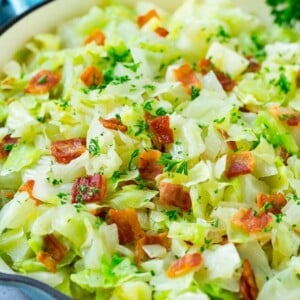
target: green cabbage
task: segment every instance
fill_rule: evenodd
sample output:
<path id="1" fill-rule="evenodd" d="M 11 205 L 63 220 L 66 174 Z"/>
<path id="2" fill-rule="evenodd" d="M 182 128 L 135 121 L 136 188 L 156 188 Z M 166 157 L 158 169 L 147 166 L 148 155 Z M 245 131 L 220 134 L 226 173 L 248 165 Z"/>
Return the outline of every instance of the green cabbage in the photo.
<path id="1" fill-rule="evenodd" d="M 262 1 L 254 1 L 250 6 L 244 1 L 223 0 L 213 1 L 188 0 L 180 3 L 141 1 L 129 7 L 120 2 L 110 1 L 92 7 L 83 15 L 64 22 L 52 31 L 35 35 L 0 72 L 0 267 L 2 271 L 20 273 L 42 281 L 75 299 L 120 300 L 132 299 L 177 300 L 240 299 L 241 293 L 240 284 L 244 259 L 250 262 L 258 289 L 258 299 L 299 299 L 300 200 L 299 118 L 300 102 L 299 77 L 299 33 L 296 28 L 280 28 L 272 24 L 270 16 L 262 17 L 267 11 Z M 59 84 L 42 94 L 30 93 L 26 88 L 36 74 L 43 69 L 62 74 Z M 68 146 L 60 150 L 68 157 L 66 163 L 61 163 L 53 142 L 67 140 L 81 137 L 87 146 L 81 152 Z M 257 202 L 259 193 L 275 197 L 278 192 L 287 200 L 278 206 L 266 202 L 261 208 Z M 83 76 L 91 65 L 102 74 L 101 82 L 89 85 Z M 57 262 L 56 273 L 51 273 L 39 257 L 40 251 L 47 252 Z M 56 246 L 47 244 L 47 235 L 55 236 L 67 251 L 61 259 L 56 258 Z M 104 45 L 84 42 L 97 29 L 105 34 Z M 161 158 L 148 161 L 143 155 L 150 149 Z M 244 151 L 255 163 L 234 160 Z M 152 8 L 154 16 L 145 24 L 138 24 Z M 293 120 L 289 113 L 275 116 L 273 106 L 295 115 Z M 127 216 L 128 209 L 135 209 L 138 223 Z M 169 183 L 165 196 L 160 194 L 161 181 Z M 194 253 L 202 260 L 196 265 L 186 259 L 195 258 Z M 111 210 L 122 210 L 122 215 L 116 220 Z M 168 270 L 177 266 L 179 270 L 174 278 Z M 251 209 L 251 220 L 241 214 Z M 77 197 L 77 191 L 87 195 L 89 199 Z M 185 67 L 191 74 L 177 74 Z M 174 6 L 174 11 L 164 10 L 169 4 Z M 230 177 L 230 167 L 239 172 Z M 126 235 L 130 241 L 125 244 L 121 235 Z M 48 78 L 40 78 L 38 84 L 42 84 Z"/>

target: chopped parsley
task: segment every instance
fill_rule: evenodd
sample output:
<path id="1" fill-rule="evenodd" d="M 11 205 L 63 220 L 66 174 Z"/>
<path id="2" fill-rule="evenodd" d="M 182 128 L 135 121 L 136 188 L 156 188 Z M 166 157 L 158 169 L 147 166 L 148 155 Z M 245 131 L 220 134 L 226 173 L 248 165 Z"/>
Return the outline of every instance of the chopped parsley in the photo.
<path id="1" fill-rule="evenodd" d="M 168 210 L 170 211 L 166 211 L 166 215 L 167 215 L 170 221 L 175 221 L 177 220 L 179 216 L 178 217 L 179 211 L 177 210 Z"/>
<path id="2" fill-rule="evenodd" d="M 162 153 L 161 157 L 160 158 L 157 162 L 163 165 L 164 165 L 164 172 L 171 172 L 180 173 L 186 175 L 188 175 L 188 165 L 186 161 L 177 160 L 173 159 L 171 154 L 167 153 Z"/>
<path id="3" fill-rule="evenodd" d="M 61 205 L 62 204 L 66 204 L 68 202 L 69 194 L 61 192 L 60 191 L 57 195 L 57 196 L 60 200 Z"/>
<path id="4" fill-rule="evenodd" d="M 281 91 L 285 94 L 288 94 L 290 92 L 291 88 L 291 84 L 283 73 L 281 73 L 278 80 L 275 82 L 275 86 L 279 87 Z"/>
<path id="5" fill-rule="evenodd" d="M 90 141 L 88 148 L 88 152 L 93 156 L 99 155 L 100 153 L 100 147 L 97 139 L 96 138 L 92 138 Z"/>
<path id="6" fill-rule="evenodd" d="M 144 88 L 149 90 L 152 91 L 153 91 L 157 88 L 155 86 L 150 84 L 147 84 L 143 86 Z"/>
<path id="7" fill-rule="evenodd" d="M 275 23 L 281 26 L 284 26 L 282 25 L 293 27 L 296 23 L 296 22 L 300 20 L 300 4 L 299 0 L 266 0 L 266 2 L 271 8 L 271 13 L 274 19 Z"/>
<path id="8" fill-rule="evenodd" d="M 142 120 L 138 120 L 138 123 L 135 125 L 133 126 L 137 128 L 138 129 L 134 132 L 134 136 L 137 136 L 141 134 L 141 133 L 149 128 L 149 126 L 146 122 Z"/>
<path id="9" fill-rule="evenodd" d="M 144 110 L 148 111 L 152 111 L 152 101 L 147 101 L 144 105 L 144 107 L 143 105 Z"/>
<path id="10" fill-rule="evenodd" d="M 111 84 L 116 85 L 117 85 L 121 84 L 130 80 L 129 76 L 127 75 L 124 76 L 116 77 L 115 76 L 111 82 Z"/>
<path id="11" fill-rule="evenodd" d="M 69 104 L 67 100 L 62 99 L 58 99 L 54 101 L 55 104 L 60 107 L 65 111 L 69 106 Z"/>
<path id="12" fill-rule="evenodd" d="M 62 179 L 58 179 L 54 178 L 53 179 L 49 177 L 46 178 L 46 179 L 48 183 L 49 183 L 55 186 L 55 185 L 59 185 L 63 183 Z"/>
<path id="13" fill-rule="evenodd" d="M 131 71 L 136 72 L 139 67 L 141 63 L 139 62 L 137 63 L 132 63 L 124 64 L 124 68 L 125 67 L 128 69 L 133 70 Z"/>
<path id="14" fill-rule="evenodd" d="M 134 158 L 136 158 L 139 154 L 139 149 L 137 149 L 133 151 L 130 158 L 128 165 L 128 170 L 131 170 L 132 169 L 132 165 Z"/>
<path id="15" fill-rule="evenodd" d="M 167 114 L 167 113 L 163 107 L 161 107 L 156 110 L 156 115 L 159 116 L 163 116 Z"/>
<path id="16" fill-rule="evenodd" d="M 37 81 L 38 84 L 43 84 L 47 82 L 47 74 L 43 74 Z"/>
<path id="17" fill-rule="evenodd" d="M 6 144 L 3 146 L 3 150 L 7 152 L 11 151 L 15 145 L 16 144 Z"/>
<path id="18" fill-rule="evenodd" d="M 125 172 L 118 171 L 114 171 L 113 175 L 112 173 L 111 181 L 114 183 L 118 181 L 121 177 L 122 176 L 124 176 L 128 174 Z"/>
<path id="19" fill-rule="evenodd" d="M 224 41 L 224 42 L 228 40 L 229 38 L 230 40 L 231 35 L 225 30 L 223 26 L 219 26 L 217 31 L 216 36 L 222 40 L 220 41 Z"/>
<path id="20" fill-rule="evenodd" d="M 192 86 L 191 91 L 191 100 L 193 100 L 197 98 L 200 94 L 200 91 L 202 91 L 198 88 L 194 86 Z"/>

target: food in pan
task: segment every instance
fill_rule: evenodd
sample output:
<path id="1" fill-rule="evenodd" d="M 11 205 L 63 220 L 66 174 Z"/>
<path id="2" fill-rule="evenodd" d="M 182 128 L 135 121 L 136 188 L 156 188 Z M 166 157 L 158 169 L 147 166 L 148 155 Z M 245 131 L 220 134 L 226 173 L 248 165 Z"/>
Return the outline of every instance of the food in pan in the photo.
<path id="1" fill-rule="evenodd" d="M 300 52 L 299 33 L 294 28 L 269 24 L 225 0 L 200 2 L 186 1 L 172 13 L 149 2 L 139 2 L 133 7 L 113 3 L 100 7 L 92 7 L 87 14 L 60 25 L 55 32 L 37 34 L 3 67 L 0 90 L 0 186 L 1 200 L 0 223 L 0 253 L 2 266 L 43 281 L 76 299 L 241 299 L 300 299 L 300 259 L 298 255 L 300 242 L 300 162 L 299 157 L 300 135 Z"/>

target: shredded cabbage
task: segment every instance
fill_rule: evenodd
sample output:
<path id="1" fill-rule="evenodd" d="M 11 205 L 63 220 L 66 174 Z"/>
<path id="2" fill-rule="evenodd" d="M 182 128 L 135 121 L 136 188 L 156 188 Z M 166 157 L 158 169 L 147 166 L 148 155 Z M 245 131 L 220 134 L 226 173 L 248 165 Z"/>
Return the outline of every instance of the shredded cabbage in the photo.
<path id="1" fill-rule="evenodd" d="M 150 1 L 136 1 L 136 5 L 129 6 L 119 1 L 92 7 L 86 14 L 60 24 L 52 33 L 41 33 L 31 38 L 1 70 L 0 81 L 0 268 L 2 272 L 19 273 L 43 281 L 75 299 L 156 300 L 260 299 L 300 299 L 300 265 L 299 258 L 300 236 L 300 161 L 299 157 L 300 135 L 300 35 L 296 28 L 280 28 L 249 12 L 233 0 L 203 1 L 185 0 L 171 12 Z M 47 70 L 55 77 L 48 81 L 50 75 L 36 77 Z M 34 88 L 46 88 L 41 93 Z M 245 270 L 248 261 L 251 269 Z"/>

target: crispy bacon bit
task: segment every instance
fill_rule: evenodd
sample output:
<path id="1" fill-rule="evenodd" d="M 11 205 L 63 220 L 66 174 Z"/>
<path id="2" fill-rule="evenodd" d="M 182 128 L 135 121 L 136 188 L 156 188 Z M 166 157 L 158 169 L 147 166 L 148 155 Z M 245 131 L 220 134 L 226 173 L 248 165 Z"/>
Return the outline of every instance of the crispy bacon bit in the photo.
<path id="1" fill-rule="evenodd" d="M 173 262 L 170 266 L 166 272 L 166 275 L 171 278 L 182 276 L 190 272 L 195 271 L 201 266 L 202 262 L 202 255 L 199 253 L 194 253 L 190 254 L 188 253 Z"/>
<path id="2" fill-rule="evenodd" d="M 212 70 L 214 69 L 214 67 L 211 61 L 212 60 L 206 59 L 202 59 L 201 61 L 200 59 L 199 66 L 200 72 L 202 75 L 206 75 L 208 73 Z"/>
<path id="3" fill-rule="evenodd" d="M 249 56 L 251 57 L 247 57 L 247 58 L 249 62 L 249 64 L 246 70 L 246 72 L 250 72 L 254 73 L 259 72 L 261 68 L 261 64 L 253 57 Z"/>
<path id="4" fill-rule="evenodd" d="M 229 148 L 234 151 L 238 150 L 237 149 L 237 145 L 235 141 L 227 141 L 226 143 Z M 229 137 L 228 133 L 223 129 L 222 128 L 218 128 L 218 130 L 221 135 L 224 139 L 228 139 Z"/>
<path id="5" fill-rule="evenodd" d="M 255 214 L 255 213 L 252 209 L 248 209 L 242 208 L 232 216 L 231 221 L 234 225 L 238 226 L 251 233 L 260 232 L 271 222 L 272 218 L 272 217 L 265 212 L 263 212 Z"/>
<path id="6" fill-rule="evenodd" d="M 295 127 L 300 126 L 300 112 L 295 111 L 289 108 L 281 107 L 277 105 L 275 105 L 271 107 L 270 111 L 273 116 L 279 121 L 288 126 Z"/>
<path id="7" fill-rule="evenodd" d="M 156 10 L 155 9 L 151 9 L 151 10 L 146 13 L 146 14 L 138 16 L 137 21 L 137 25 L 140 27 L 138 28 L 142 28 L 147 22 L 153 18 L 160 18 Z"/>
<path id="8" fill-rule="evenodd" d="M 56 268 L 58 263 L 54 260 L 50 254 L 44 251 L 39 251 L 36 256 L 37 261 L 38 261 L 45 265 L 45 266 L 51 273 L 55 273 L 56 272 Z"/>
<path id="9" fill-rule="evenodd" d="M 37 255 L 37 260 L 44 264 L 49 271 L 55 273 L 56 271 L 57 264 L 62 260 L 65 255 L 67 251 L 66 247 L 52 234 L 49 234 L 44 237 L 45 250 L 40 251 Z"/>
<path id="10" fill-rule="evenodd" d="M 139 164 L 138 168 L 142 179 L 147 180 L 154 180 L 156 176 L 162 173 L 163 171 L 163 165 L 158 163 L 157 161 L 159 160 L 161 156 L 161 152 L 157 150 L 149 150 L 141 153 L 140 156 Z"/>
<path id="11" fill-rule="evenodd" d="M 146 235 L 137 241 L 135 249 L 135 260 L 139 263 L 140 263 L 146 260 L 147 256 L 147 255 L 143 249 L 144 244 L 145 245 L 149 245 L 158 244 L 166 248 L 166 250 L 169 250 L 171 246 L 171 240 L 167 237 L 167 233 L 165 231 L 165 233 Z"/>
<path id="12" fill-rule="evenodd" d="M 169 31 L 163 27 L 157 27 L 155 30 L 156 33 L 162 37 L 166 37 L 169 33 Z"/>
<path id="13" fill-rule="evenodd" d="M 279 147 L 280 151 L 279 155 L 281 159 L 284 163 L 286 166 L 287 164 L 288 158 L 291 156 L 287 151 L 285 148 L 281 147 L 280 148 Z"/>
<path id="14" fill-rule="evenodd" d="M 258 289 L 256 283 L 254 274 L 251 266 L 248 260 L 246 258 L 243 263 L 243 269 L 242 274 L 240 280 L 240 289 L 242 296 L 243 300 L 253 300 L 257 299 L 258 291 Z"/>
<path id="15" fill-rule="evenodd" d="M 27 93 L 36 94 L 43 94 L 48 92 L 54 87 L 58 84 L 61 79 L 61 75 L 59 73 L 47 70 L 41 70 L 35 75 L 34 75 L 25 88 L 25 92 Z"/>
<path id="16" fill-rule="evenodd" d="M 84 45 L 86 45 L 90 43 L 95 42 L 95 44 L 100 46 L 103 45 L 104 45 L 105 41 L 106 38 L 104 33 L 98 29 L 97 29 L 91 33 L 84 41 Z"/>
<path id="17" fill-rule="evenodd" d="M 46 249 L 47 252 L 58 262 L 62 260 L 67 251 L 66 247 L 52 234 L 49 234 L 44 237 L 44 241 Z"/>
<path id="18" fill-rule="evenodd" d="M 23 184 L 21 185 L 18 191 L 21 192 L 27 192 L 30 196 L 30 197 L 32 196 L 32 192 L 35 182 L 35 181 L 31 179 L 32 180 L 28 180 Z"/>
<path id="19" fill-rule="evenodd" d="M 242 152 L 229 154 L 227 156 L 227 164 L 226 175 L 228 179 L 241 175 L 248 174 L 252 172 L 253 172 L 255 165 L 255 161 L 250 151 L 246 151 Z"/>
<path id="20" fill-rule="evenodd" d="M 216 76 L 218 80 L 222 86 L 224 90 L 228 92 L 231 91 L 232 91 L 236 84 L 237 83 L 228 76 L 228 75 L 223 72 L 219 72 L 221 71 L 217 72 L 216 71 Z"/>
<path id="21" fill-rule="evenodd" d="M 74 139 L 61 140 L 53 142 L 52 141 L 51 148 L 51 154 L 55 157 L 56 161 L 63 164 L 67 164 L 74 159 L 78 157 L 83 153 L 85 152 L 86 148 L 86 140 L 83 138 L 72 138 Z"/>
<path id="22" fill-rule="evenodd" d="M 170 117 L 168 116 L 159 116 L 150 121 L 149 124 L 150 131 L 154 134 L 157 139 L 158 142 L 162 144 L 169 144 L 174 142 L 173 132 L 171 128 L 170 127 Z"/>
<path id="23" fill-rule="evenodd" d="M 13 138 L 9 135 L 6 135 L 2 140 L 0 143 L 0 159 L 2 159 L 6 158 L 14 145 L 17 144 L 18 140 L 18 138 Z"/>
<path id="24" fill-rule="evenodd" d="M 183 186 L 179 184 L 175 184 L 161 181 L 159 186 L 160 194 L 159 203 L 163 205 L 168 205 L 177 207 L 183 210 L 184 211 L 189 211 L 191 208 L 191 200 L 189 192 L 184 190 Z"/>
<path id="25" fill-rule="evenodd" d="M 108 214 L 110 223 L 116 223 L 118 230 L 118 234 L 120 243 L 123 245 L 136 241 L 140 239 L 144 236 L 144 232 L 141 227 L 138 218 L 137 213 L 135 209 L 127 208 L 129 209 L 118 210 L 110 209 Z"/>
<path id="26" fill-rule="evenodd" d="M 122 124 L 120 120 L 116 118 L 112 118 L 108 119 L 100 119 L 99 121 L 105 128 L 114 130 L 118 130 L 122 132 L 126 132 L 128 129 L 128 127 L 127 126 Z"/>
<path id="27" fill-rule="evenodd" d="M 30 198 L 35 201 L 35 203 L 37 206 L 43 203 L 41 200 L 33 196 L 33 190 L 35 183 L 35 181 L 31 179 L 22 184 L 18 190 L 20 192 L 27 192 Z"/>
<path id="28" fill-rule="evenodd" d="M 92 210 L 91 208 L 90 213 L 93 215 L 97 217 L 100 217 L 101 219 L 105 219 L 108 214 L 109 208 L 110 207 L 98 207 L 93 209 Z"/>
<path id="29" fill-rule="evenodd" d="M 92 66 L 88 66 L 82 73 L 80 77 L 81 81 L 88 87 L 96 86 L 103 82 L 103 76 L 96 67 Z"/>
<path id="30" fill-rule="evenodd" d="M 192 90 L 192 87 L 201 88 L 201 84 L 193 69 L 192 69 L 190 65 L 185 63 L 186 64 L 184 64 L 173 70 L 174 78 L 181 83 L 188 93 L 190 94 Z"/>
<path id="31" fill-rule="evenodd" d="M 77 202 L 98 203 L 103 201 L 106 195 L 107 189 L 107 183 L 106 179 L 104 175 L 96 174 L 88 175 L 84 177 L 80 177 L 76 179 L 72 187 L 71 196 L 72 194 L 72 202 L 75 203 Z"/>
<path id="32" fill-rule="evenodd" d="M 199 66 L 200 72 L 202 75 L 206 75 L 209 71 L 213 71 L 215 74 L 218 80 L 222 86 L 225 91 L 230 91 L 235 87 L 236 83 L 236 82 L 231 79 L 228 75 L 221 71 L 216 68 L 209 59 L 204 59 L 199 62 Z"/>
<path id="33" fill-rule="evenodd" d="M 271 195 L 260 193 L 258 193 L 257 198 L 257 204 L 259 209 L 263 209 L 264 211 L 273 213 L 274 214 L 278 214 L 280 213 L 282 208 L 286 205 L 287 201 L 283 194 L 279 193 L 278 193 Z"/>

